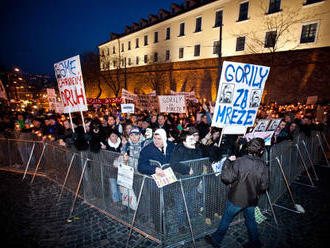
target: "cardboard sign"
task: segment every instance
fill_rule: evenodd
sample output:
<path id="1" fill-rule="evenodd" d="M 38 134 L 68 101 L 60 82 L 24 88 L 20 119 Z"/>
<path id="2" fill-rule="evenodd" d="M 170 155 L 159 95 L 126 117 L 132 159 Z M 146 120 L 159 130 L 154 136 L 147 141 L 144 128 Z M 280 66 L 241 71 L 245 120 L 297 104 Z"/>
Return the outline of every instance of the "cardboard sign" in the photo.
<path id="1" fill-rule="evenodd" d="M 157 96 L 149 95 L 137 95 L 136 100 L 136 107 L 140 109 L 141 110 L 150 110 L 154 109 L 158 110 L 159 108 L 158 100 Z"/>
<path id="2" fill-rule="evenodd" d="M 135 105 L 133 104 L 121 104 L 121 113 L 134 113 L 134 109 Z"/>
<path id="3" fill-rule="evenodd" d="M 128 189 L 132 189 L 133 187 L 134 172 L 134 168 L 130 167 L 131 166 L 119 165 L 118 168 L 117 180 L 117 184 L 122 186 Z"/>
<path id="4" fill-rule="evenodd" d="M 54 65 L 56 80 L 57 78 L 59 92 L 64 106 L 64 113 L 84 111 L 88 110 L 82 74 L 81 70 L 80 59 L 79 55 L 78 55 L 62 61 L 55 64 Z"/>
<path id="5" fill-rule="evenodd" d="M 270 68 L 264 66 L 232 62 L 224 61 L 221 74 L 215 109 L 212 121 L 212 126 L 223 128 L 227 126 L 245 127 L 249 127 L 253 126 L 261 100 L 266 81 L 269 74 Z M 240 133 L 239 129 L 236 133 Z"/>
<path id="6" fill-rule="evenodd" d="M 160 109 L 160 112 L 173 113 L 186 113 L 186 105 L 185 96 L 179 95 L 165 95 L 163 96 L 158 96 Z"/>

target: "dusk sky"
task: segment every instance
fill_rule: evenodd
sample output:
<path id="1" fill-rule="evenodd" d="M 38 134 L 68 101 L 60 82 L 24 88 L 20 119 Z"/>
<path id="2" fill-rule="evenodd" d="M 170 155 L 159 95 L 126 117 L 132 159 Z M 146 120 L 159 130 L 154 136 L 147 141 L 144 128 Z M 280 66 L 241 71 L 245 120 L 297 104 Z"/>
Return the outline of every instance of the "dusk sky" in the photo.
<path id="1" fill-rule="evenodd" d="M 140 18 L 147 19 L 149 14 L 157 14 L 159 9 L 169 10 L 171 3 L 181 4 L 184 0 L 124 0 L 120 1 L 108 0 L 97 0 L 93 1 L 87 0 L 36 0 L 32 1 L 22 0 L 5 0 L 0 2 L 0 28 L 1 32 L 0 59 L 0 64 L 10 69 L 16 65 L 25 72 L 34 73 L 38 73 L 54 75 L 53 67 L 54 63 L 76 55 L 91 51 L 97 51 L 97 46 L 109 40 L 110 36 L 110 32 L 119 33 L 123 33 L 126 25 L 130 25 L 134 22 L 139 22 Z"/>

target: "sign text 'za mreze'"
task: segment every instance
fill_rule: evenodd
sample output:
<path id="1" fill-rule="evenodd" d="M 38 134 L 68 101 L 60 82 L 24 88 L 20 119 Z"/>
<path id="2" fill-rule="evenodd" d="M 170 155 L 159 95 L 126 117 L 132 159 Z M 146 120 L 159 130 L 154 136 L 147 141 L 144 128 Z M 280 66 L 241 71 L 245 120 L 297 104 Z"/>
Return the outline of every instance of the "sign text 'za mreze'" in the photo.
<path id="1" fill-rule="evenodd" d="M 212 121 L 212 126 L 222 128 L 230 126 L 236 126 L 238 130 L 240 127 L 248 127 L 253 126 L 261 100 L 266 81 L 269 74 L 270 68 L 264 66 L 224 61 L 222 69 L 215 109 Z"/>
<path id="2" fill-rule="evenodd" d="M 82 74 L 81 70 L 80 59 L 79 55 L 78 55 L 54 64 L 55 74 L 58 84 L 59 91 L 64 107 L 64 113 L 84 111 L 88 110 Z"/>

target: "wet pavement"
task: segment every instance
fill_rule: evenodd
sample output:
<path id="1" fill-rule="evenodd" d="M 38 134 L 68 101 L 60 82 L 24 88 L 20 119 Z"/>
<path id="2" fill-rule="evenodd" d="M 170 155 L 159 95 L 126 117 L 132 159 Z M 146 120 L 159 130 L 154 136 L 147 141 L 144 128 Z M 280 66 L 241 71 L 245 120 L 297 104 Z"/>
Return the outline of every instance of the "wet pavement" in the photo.
<path id="1" fill-rule="evenodd" d="M 1 240 L 5 247 L 111 247 L 119 248 L 125 246 L 129 231 L 128 227 L 114 220 L 78 199 L 76 205 L 74 213 L 75 218 L 68 220 L 72 197 L 63 196 L 63 200 L 56 202 L 60 192 L 59 186 L 43 177 L 38 177 L 33 184 L 30 184 L 30 175 L 22 182 L 22 174 L 4 171 L 0 171 L 0 192 Z M 298 214 L 275 206 L 275 211 L 278 222 L 277 226 L 271 214 L 266 215 L 267 219 L 259 225 L 260 239 L 265 247 L 320 248 L 329 246 L 330 236 L 329 230 L 330 224 L 330 168 L 316 167 L 320 180 L 315 182 L 316 188 L 294 183 L 291 187 L 296 203 L 302 205 L 306 212 Z M 223 242 L 223 247 L 230 248 L 240 248 L 247 240 L 247 234 L 244 222 L 230 227 Z M 134 231 L 127 247 L 161 247 L 161 246 Z M 287 192 L 279 199 L 278 204 L 292 208 L 292 203 Z M 202 239 L 197 239 L 195 247 L 211 247 Z M 193 242 L 182 244 L 182 247 L 193 247 Z M 302 176 L 300 182 L 308 182 L 305 176 Z"/>

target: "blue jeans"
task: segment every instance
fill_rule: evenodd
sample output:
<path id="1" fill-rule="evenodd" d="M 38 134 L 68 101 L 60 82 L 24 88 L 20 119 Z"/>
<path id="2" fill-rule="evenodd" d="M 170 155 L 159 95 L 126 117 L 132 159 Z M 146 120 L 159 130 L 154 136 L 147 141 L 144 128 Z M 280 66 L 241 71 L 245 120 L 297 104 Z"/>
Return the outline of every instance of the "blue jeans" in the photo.
<path id="1" fill-rule="evenodd" d="M 242 210 L 244 215 L 245 221 L 245 225 L 247 226 L 249 238 L 249 244 L 251 244 L 251 247 L 259 247 L 262 245 L 261 244 L 258 237 L 257 224 L 255 220 L 255 207 L 248 207 L 243 209 L 242 207 L 236 206 L 228 200 L 227 199 L 226 204 L 226 205 L 223 216 L 220 222 L 218 229 L 212 234 L 212 238 L 214 242 L 215 243 L 220 247 L 221 242 L 223 239 L 226 232 L 227 231 L 232 220 L 235 215 Z"/>
<path id="2" fill-rule="evenodd" d="M 112 198 L 112 202 L 120 202 L 122 199 L 121 194 L 119 188 L 117 184 L 117 179 L 113 178 L 109 178 L 110 184 L 110 189 Z"/>

